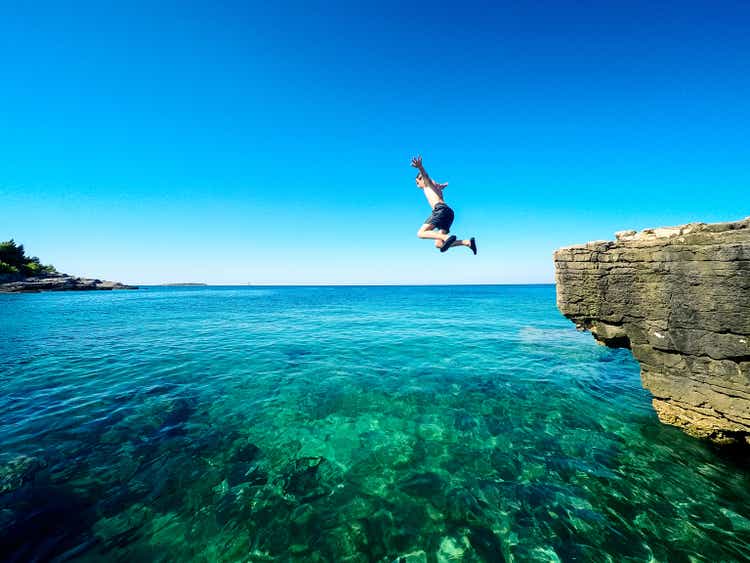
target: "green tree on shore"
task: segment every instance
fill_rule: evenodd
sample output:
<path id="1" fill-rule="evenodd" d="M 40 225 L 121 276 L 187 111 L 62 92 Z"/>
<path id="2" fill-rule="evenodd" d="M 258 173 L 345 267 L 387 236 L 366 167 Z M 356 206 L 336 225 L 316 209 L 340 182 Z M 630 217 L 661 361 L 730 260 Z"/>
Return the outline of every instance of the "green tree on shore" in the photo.
<path id="1" fill-rule="evenodd" d="M 0 242 L 0 274 L 20 274 L 24 276 L 35 276 L 55 273 L 56 269 L 51 265 L 42 265 L 38 257 L 32 257 L 26 256 L 23 244 L 19 245 L 12 238 L 10 241 Z"/>

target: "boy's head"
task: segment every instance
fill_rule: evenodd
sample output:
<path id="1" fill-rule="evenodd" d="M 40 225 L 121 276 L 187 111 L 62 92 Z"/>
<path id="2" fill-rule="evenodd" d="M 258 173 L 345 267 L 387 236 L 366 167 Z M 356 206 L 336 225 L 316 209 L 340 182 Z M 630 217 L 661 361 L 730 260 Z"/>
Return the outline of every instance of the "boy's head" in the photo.
<path id="1" fill-rule="evenodd" d="M 424 178 L 421 172 L 419 173 L 418 173 L 415 179 L 416 184 L 420 189 L 424 189 L 426 187 L 426 183 Z"/>

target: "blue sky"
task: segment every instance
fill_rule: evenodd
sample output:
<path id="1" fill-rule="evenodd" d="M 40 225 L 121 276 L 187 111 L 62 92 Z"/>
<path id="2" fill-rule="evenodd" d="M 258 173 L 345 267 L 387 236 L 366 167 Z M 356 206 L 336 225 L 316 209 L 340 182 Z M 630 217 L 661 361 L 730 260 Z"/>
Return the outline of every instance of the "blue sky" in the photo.
<path id="1" fill-rule="evenodd" d="M 16 238 L 33 254 L 69 273 L 140 283 L 199 281 L 213 283 L 551 283 L 554 248 L 613 236 L 614 231 L 684 223 L 733 220 L 748 216 L 750 99 L 750 4 L 743 2 L 326 2 L 219 2 L 54 2 L 5 2 L 0 5 L 0 239 Z M 458 248 L 443 255 L 414 235 L 430 210 L 414 183 L 409 158 L 419 151 L 433 177 L 450 183 L 445 200 L 456 209 L 455 234 L 478 237 L 479 256 Z"/>

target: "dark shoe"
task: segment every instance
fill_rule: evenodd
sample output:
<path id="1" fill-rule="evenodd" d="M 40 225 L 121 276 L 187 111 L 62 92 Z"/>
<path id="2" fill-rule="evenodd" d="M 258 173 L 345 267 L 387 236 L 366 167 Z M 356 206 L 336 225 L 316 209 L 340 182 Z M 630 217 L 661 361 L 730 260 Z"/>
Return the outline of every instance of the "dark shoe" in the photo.
<path id="1" fill-rule="evenodd" d="M 448 239 L 445 240 L 442 246 L 441 248 L 440 246 L 440 251 L 443 252 L 447 251 L 450 246 L 455 242 L 457 238 L 455 235 L 451 235 Z"/>
<path id="2" fill-rule="evenodd" d="M 474 254 L 475 256 L 477 253 L 477 248 L 476 244 L 475 239 L 474 237 L 471 237 L 470 242 L 470 247 L 472 251 Z"/>

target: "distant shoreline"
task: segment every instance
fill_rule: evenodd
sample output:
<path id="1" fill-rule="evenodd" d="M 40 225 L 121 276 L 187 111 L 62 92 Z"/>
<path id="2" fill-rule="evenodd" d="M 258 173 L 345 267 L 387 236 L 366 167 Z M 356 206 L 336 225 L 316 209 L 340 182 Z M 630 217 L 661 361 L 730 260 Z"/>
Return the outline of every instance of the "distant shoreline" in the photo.
<path id="1" fill-rule="evenodd" d="M 26 293 L 59 292 L 116 290 L 136 290 L 140 287 L 126 284 L 98 279 L 83 278 L 65 274 L 56 273 L 43 276 L 24 277 L 19 275 L 0 275 L 0 293 Z"/>

